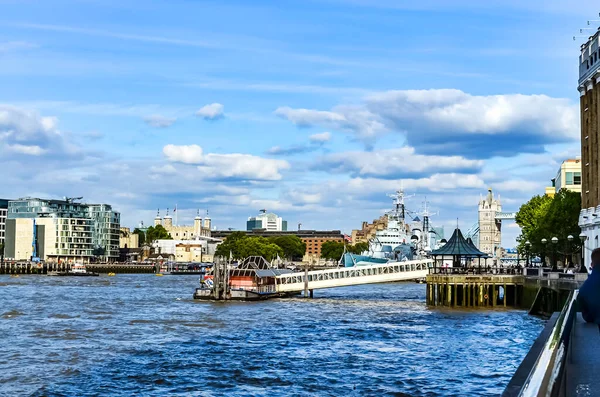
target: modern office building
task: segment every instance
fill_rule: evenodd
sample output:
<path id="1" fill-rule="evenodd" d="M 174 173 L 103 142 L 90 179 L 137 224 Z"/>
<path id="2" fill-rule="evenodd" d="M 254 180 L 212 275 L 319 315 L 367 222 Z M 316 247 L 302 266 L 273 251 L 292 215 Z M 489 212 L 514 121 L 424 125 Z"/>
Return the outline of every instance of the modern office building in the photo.
<path id="1" fill-rule="evenodd" d="M 556 176 L 552 181 L 552 185 L 554 189 L 554 193 L 556 193 L 563 188 L 572 191 L 581 193 L 582 181 L 582 175 L 581 158 L 574 159 L 570 159 L 563 161 L 558 171 Z"/>
<path id="2" fill-rule="evenodd" d="M 247 226 L 246 230 L 249 231 L 260 229 L 263 229 L 267 231 L 287 231 L 287 222 L 280 217 L 273 213 L 267 213 L 267 209 L 261 209 L 259 215 L 252 217 L 248 218 L 247 222 Z"/>
<path id="3" fill-rule="evenodd" d="M 5 235 L 6 221 L 8 209 L 8 201 L 10 200 L 4 199 L 0 199 L 0 245 L 4 244 L 5 239 Z"/>
<path id="4" fill-rule="evenodd" d="M 579 59 L 579 74 L 578 89 L 580 93 L 581 143 L 581 195 L 582 207 L 579 219 L 579 225 L 587 239 L 585 243 L 585 264 L 589 270 L 590 264 L 590 251 L 599 246 L 600 224 L 600 172 L 599 168 L 600 148 L 600 127 L 599 123 L 600 109 L 600 71 L 599 30 L 585 42 L 581 47 L 581 53 Z"/>
<path id="5" fill-rule="evenodd" d="M 23 198 L 9 201 L 6 225 L 5 256 L 17 260 L 28 260 L 34 258 L 53 261 L 82 261 L 86 262 L 93 258 L 103 261 L 112 261 L 119 258 L 120 214 L 112 210 L 112 206 L 105 204 L 87 204 L 74 202 L 75 199 L 55 200 L 32 198 Z"/>

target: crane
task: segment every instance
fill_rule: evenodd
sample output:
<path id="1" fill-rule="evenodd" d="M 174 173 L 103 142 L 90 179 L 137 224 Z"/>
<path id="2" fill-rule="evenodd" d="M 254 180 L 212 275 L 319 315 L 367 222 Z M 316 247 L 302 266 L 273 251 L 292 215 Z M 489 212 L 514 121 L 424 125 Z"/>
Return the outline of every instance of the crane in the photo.
<path id="1" fill-rule="evenodd" d="M 76 200 L 81 200 L 84 198 L 82 197 L 64 197 L 65 201 L 68 203 L 72 203 Z"/>

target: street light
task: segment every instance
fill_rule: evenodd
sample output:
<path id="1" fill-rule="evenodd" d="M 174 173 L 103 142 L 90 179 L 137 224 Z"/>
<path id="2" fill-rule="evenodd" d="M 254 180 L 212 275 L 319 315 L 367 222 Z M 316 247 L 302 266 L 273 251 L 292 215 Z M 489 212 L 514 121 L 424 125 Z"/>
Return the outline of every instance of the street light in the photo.
<path id="1" fill-rule="evenodd" d="M 570 268 L 573 262 L 572 257 L 573 252 L 571 251 L 572 245 L 574 238 L 572 235 L 568 235 L 567 238 L 568 242 L 567 246 L 566 255 L 567 255 L 566 260 L 567 263 L 565 265 L 566 268 Z"/>
<path id="2" fill-rule="evenodd" d="M 579 273 L 588 273 L 588 271 L 585 265 L 585 241 L 587 240 L 587 236 L 582 232 L 579 236 L 579 237 L 581 241 L 581 265 L 579 271 Z"/>
<path id="3" fill-rule="evenodd" d="M 543 247 L 542 250 L 542 255 L 540 267 L 545 267 L 546 263 L 545 253 L 547 241 L 546 237 L 545 239 L 544 237 L 541 241 Z"/>
<path id="4" fill-rule="evenodd" d="M 525 243 L 526 251 L 526 266 L 529 267 L 530 265 L 530 249 L 531 245 L 530 241 L 527 240 Z"/>
<path id="5" fill-rule="evenodd" d="M 552 237 L 552 239 L 551 239 L 553 247 L 552 252 L 552 271 L 554 272 L 558 271 L 557 267 L 556 258 L 556 247 L 558 242 L 558 238 L 556 237 Z"/>

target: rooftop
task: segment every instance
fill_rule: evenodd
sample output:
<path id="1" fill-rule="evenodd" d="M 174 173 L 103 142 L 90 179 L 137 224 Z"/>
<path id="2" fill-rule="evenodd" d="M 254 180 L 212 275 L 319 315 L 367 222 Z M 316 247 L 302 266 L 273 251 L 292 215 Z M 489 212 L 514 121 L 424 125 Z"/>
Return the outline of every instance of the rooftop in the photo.
<path id="1" fill-rule="evenodd" d="M 471 241 L 465 239 L 460 229 L 456 228 L 453 234 L 446 244 L 438 249 L 431 251 L 431 256 L 454 256 L 466 258 L 486 258 L 489 256 L 475 247 Z"/>

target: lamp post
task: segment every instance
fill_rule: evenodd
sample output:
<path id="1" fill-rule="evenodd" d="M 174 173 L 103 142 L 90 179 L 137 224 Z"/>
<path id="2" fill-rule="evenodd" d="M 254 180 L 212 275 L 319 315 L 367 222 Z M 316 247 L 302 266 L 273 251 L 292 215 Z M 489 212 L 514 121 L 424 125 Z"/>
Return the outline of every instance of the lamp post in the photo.
<path id="1" fill-rule="evenodd" d="M 558 242 L 558 238 L 556 237 L 552 237 L 551 242 L 552 240 L 552 270 L 550 271 L 554 272 L 558 271 L 557 267 L 556 258 L 556 249 Z"/>
<path id="2" fill-rule="evenodd" d="M 530 265 L 530 248 L 531 244 L 530 241 L 527 240 L 525 243 L 526 253 L 526 267 L 529 267 Z"/>
<path id="3" fill-rule="evenodd" d="M 585 265 L 585 242 L 587 238 L 587 236 L 582 232 L 579 236 L 581 243 L 581 265 L 579 271 L 579 273 L 588 273 L 587 267 Z"/>
<path id="4" fill-rule="evenodd" d="M 565 262 L 565 266 L 567 269 L 571 267 L 573 261 L 572 260 L 572 252 L 571 247 L 572 249 L 572 243 L 574 239 L 573 235 L 568 235 L 567 238 L 567 248 L 565 253 L 566 257 Z"/>
<path id="5" fill-rule="evenodd" d="M 542 255 L 540 267 L 545 267 L 546 263 L 545 253 L 546 249 L 547 240 L 548 239 L 544 238 L 541 240 L 542 246 Z"/>

